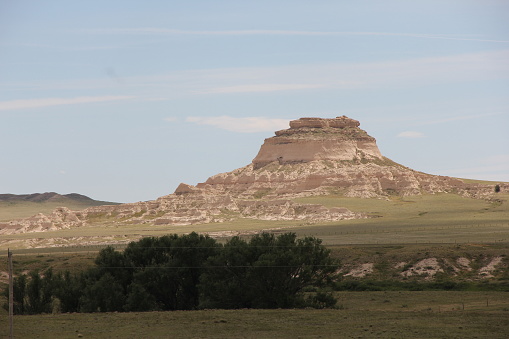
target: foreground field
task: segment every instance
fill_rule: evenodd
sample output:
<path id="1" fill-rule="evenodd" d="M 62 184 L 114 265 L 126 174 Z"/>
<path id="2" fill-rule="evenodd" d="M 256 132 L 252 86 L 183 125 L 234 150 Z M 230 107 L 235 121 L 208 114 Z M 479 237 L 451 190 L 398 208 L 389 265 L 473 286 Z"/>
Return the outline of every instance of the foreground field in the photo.
<path id="1" fill-rule="evenodd" d="M 339 309 L 327 310 L 304 309 L 298 310 L 214 310 L 134 313 L 66 314 L 15 317 L 15 338 L 75 338 L 81 336 L 85 338 L 301 338 L 506 338 L 509 330 L 509 294 L 502 292 L 428 292 L 343 292 L 338 294 L 340 300 Z M 6 316 L 2 316 L 2 330 L 7 328 Z"/>

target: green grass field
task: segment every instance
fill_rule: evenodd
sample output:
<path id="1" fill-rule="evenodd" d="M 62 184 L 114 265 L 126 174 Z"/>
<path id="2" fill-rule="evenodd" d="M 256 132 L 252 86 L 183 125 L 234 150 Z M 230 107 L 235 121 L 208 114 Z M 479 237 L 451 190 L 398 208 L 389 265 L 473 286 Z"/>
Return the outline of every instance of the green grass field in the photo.
<path id="1" fill-rule="evenodd" d="M 29 316 L 18 316 L 14 318 L 16 338 L 89 338 L 308 338 L 506 338 L 509 330 L 509 294 L 499 292 L 344 292 L 338 294 L 340 301 L 338 309 L 317 310 L 313 309 L 285 310 L 217 310 L 129 313 L 64 314 Z M 3 312 L 0 325 L 2 335 L 7 335 L 7 320 Z"/>

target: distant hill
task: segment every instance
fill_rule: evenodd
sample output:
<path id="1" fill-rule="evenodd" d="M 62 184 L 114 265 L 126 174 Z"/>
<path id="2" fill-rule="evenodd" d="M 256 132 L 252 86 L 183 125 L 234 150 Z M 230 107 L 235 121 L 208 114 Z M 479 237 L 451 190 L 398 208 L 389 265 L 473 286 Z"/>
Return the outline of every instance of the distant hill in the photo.
<path id="1" fill-rule="evenodd" d="M 6 221 L 16 219 L 29 217 L 39 213 L 50 214 L 56 207 L 66 207 L 73 210 L 81 210 L 89 207 L 105 205 L 115 205 L 119 203 L 94 200 L 84 195 L 73 193 L 63 195 L 53 192 L 47 192 L 43 193 L 23 194 L 20 195 L 12 194 L 0 194 L 0 221 Z"/>

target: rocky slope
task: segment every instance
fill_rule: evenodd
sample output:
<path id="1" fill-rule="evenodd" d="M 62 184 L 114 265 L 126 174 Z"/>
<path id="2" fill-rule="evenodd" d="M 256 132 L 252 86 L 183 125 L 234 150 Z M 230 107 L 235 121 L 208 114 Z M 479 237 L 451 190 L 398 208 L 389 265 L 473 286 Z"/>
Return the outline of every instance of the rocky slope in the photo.
<path id="1" fill-rule="evenodd" d="M 290 197 L 336 193 L 351 197 L 371 198 L 375 197 L 382 198 L 392 194 L 403 195 L 416 195 L 426 193 L 455 192 L 468 196 L 483 198 L 491 194 L 493 187 L 489 186 L 467 184 L 459 179 L 443 176 L 437 176 L 418 172 L 394 162 L 382 155 L 376 144 L 376 140 L 359 127 L 358 121 L 343 116 L 334 119 L 304 118 L 290 122 L 290 129 L 275 132 L 276 136 L 266 139 L 259 152 L 251 164 L 231 172 L 219 174 L 210 178 L 204 183 L 198 184 L 196 188 L 208 191 L 227 192 L 232 195 L 246 198 L 262 194 L 269 198 L 286 196 Z"/>
<path id="2" fill-rule="evenodd" d="M 376 140 L 359 127 L 358 121 L 343 116 L 334 119 L 304 118 L 290 122 L 290 128 L 276 132 L 274 137 L 266 139 L 258 154 L 249 165 L 227 173 L 218 174 L 195 186 L 182 184 L 171 194 L 152 201 L 118 205 L 93 207 L 78 212 L 60 207 L 50 215 L 38 215 L 28 218 L 0 224 L 0 234 L 42 231 L 82 226 L 99 221 L 115 223 L 148 223 L 156 225 L 186 225 L 225 221 L 237 218 L 252 218 L 264 220 L 296 220 L 327 221 L 367 217 L 361 213 L 354 213 L 344 208 L 327 208 L 321 205 L 299 204 L 291 200 L 297 197 L 315 195 L 339 194 L 351 197 L 374 198 L 385 198 L 390 195 L 416 195 L 426 193 L 452 192 L 475 198 L 487 198 L 493 191 L 492 185 L 468 184 L 457 178 L 430 175 L 412 170 L 383 157 L 376 144 Z M 500 184 L 503 190 L 509 190 L 509 184 Z"/>

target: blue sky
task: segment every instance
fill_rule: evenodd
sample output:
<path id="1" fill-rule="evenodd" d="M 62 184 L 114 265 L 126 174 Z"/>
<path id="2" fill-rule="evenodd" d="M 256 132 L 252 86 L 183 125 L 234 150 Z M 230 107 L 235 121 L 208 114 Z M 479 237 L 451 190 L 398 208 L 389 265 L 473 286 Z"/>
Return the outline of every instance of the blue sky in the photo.
<path id="1" fill-rule="evenodd" d="M 361 127 L 375 138 L 383 155 L 412 168 L 426 173 L 509 182 L 509 1 L 459 1 L 297 1 L 220 1 L 52 1 L 0 0 L 0 193 L 76 192 L 101 200 L 128 202 L 153 199 L 173 192 L 180 182 L 191 184 L 205 181 L 209 176 L 250 164 L 264 140 L 276 130 L 286 128 L 289 120 L 310 116 L 327 117 L 346 115 L 361 122 Z"/>

